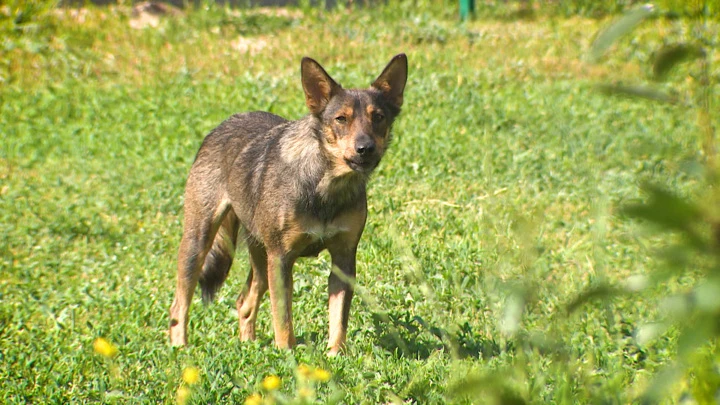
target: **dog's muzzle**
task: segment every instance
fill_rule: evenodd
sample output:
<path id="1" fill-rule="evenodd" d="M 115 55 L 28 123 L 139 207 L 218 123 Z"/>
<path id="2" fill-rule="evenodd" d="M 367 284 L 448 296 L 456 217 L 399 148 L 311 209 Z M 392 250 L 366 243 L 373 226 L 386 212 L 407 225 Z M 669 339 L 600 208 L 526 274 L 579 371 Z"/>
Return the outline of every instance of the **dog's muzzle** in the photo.
<path id="1" fill-rule="evenodd" d="M 345 158 L 346 164 L 354 171 L 364 173 L 368 173 L 372 171 L 376 167 L 380 160 L 373 156 L 369 156 L 365 157 L 361 156 L 355 156 L 352 158 Z"/>

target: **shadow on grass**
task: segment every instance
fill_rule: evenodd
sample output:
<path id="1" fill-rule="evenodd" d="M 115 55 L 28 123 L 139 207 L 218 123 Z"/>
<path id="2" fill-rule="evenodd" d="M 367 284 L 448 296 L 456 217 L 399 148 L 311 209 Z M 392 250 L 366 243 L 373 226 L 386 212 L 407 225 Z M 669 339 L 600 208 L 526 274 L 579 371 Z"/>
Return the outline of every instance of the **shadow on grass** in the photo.
<path id="1" fill-rule="evenodd" d="M 502 351 L 499 345 L 493 340 L 479 335 L 467 322 L 462 325 L 453 333 L 449 332 L 445 329 L 428 323 L 423 318 L 406 313 L 398 315 L 373 313 L 372 317 L 378 345 L 389 352 L 399 357 L 408 357 L 416 359 L 427 359 L 433 352 L 444 350 L 460 358 L 487 358 L 499 355 Z"/>

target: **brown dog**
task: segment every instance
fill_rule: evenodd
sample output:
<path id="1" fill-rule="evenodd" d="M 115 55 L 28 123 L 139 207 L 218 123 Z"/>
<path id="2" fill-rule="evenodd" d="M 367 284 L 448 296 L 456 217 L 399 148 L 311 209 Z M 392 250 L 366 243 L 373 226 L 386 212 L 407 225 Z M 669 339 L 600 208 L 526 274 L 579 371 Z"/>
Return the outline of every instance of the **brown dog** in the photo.
<path id="1" fill-rule="evenodd" d="M 329 279 L 329 354 L 338 354 L 345 342 L 356 269 L 356 252 L 367 216 L 366 184 L 371 173 L 377 166 L 390 142 L 392 123 L 400 112 L 407 75 L 407 57 L 402 53 L 394 57 L 368 90 L 342 89 L 317 62 L 304 57 L 301 64 L 302 84 L 310 114 L 295 122 L 266 112 L 254 112 L 234 115 L 211 132 L 205 139 L 191 168 L 185 191 L 184 231 L 179 251 L 176 295 L 170 311 L 170 340 L 173 345 L 185 345 L 187 341 L 188 312 L 196 285 L 200 283 L 204 301 L 210 301 L 226 278 L 231 266 L 239 231 L 248 246 L 251 268 L 246 285 L 237 301 L 241 340 L 254 339 L 257 311 L 263 295 L 269 287 L 276 345 L 282 349 L 295 345 L 291 313 L 293 264 L 299 257 L 316 256 L 325 248 L 330 252 L 333 266 Z"/>

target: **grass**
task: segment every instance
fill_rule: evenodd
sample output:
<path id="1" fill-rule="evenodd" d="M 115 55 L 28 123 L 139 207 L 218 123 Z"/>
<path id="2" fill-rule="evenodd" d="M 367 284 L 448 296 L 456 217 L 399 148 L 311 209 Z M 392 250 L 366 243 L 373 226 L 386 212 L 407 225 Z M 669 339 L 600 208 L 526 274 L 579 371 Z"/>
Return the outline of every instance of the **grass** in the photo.
<path id="1" fill-rule="evenodd" d="M 47 10 L 13 21 L 22 1 L 2 9 L 4 35 L 0 58 L 0 312 L 0 403 L 174 403 L 180 387 L 191 386 L 190 403 L 240 403 L 262 389 L 267 375 L 281 377 L 278 400 L 299 399 L 300 388 L 313 388 L 318 403 L 629 403 L 635 400 L 674 358 L 678 334 L 672 329 L 647 342 L 636 338 L 643 325 L 663 318 L 663 300 L 693 284 L 692 277 L 673 279 L 638 295 L 591 303 L 568 315 L 566 306 L 587 287 L 605 281 L 621 285 L 629 276 L 645 274 L 663 264 L 653 259 L 657 248 L 672 239 L 616 215 L 617 206 L 640 197 L 639 182 L 652 180 L 686 196 L 696 195 L 703 184 L 696 170 L 700 150 L 694 116 L 680 109 L 603 96 L 593 85 L 614 80 L 641 80 L 652 47 L 687 30 L 687 20 L 651 21 L 601 65 L 589 65 L 584 57 L 595 31 L 607 21 L 577 17 L 522 20 L 487 19 L 458 24 L 451 10 L 403 3 L 362 10 L 228 10 L 212 6 L 163 19 L 157 28 L 130 29 L 128 7 Z M 204 308 L 197 298 L 191 314 L 190 345 L 182 350 L 169 348 L 166 333 L 181 229 L 183 184 L 202 137 L 231 113 L 262 109 L 296 119 L 306 113 L 299 81 L 299 59 L 306 54 L 318 59 L 345 87 L 366 86 L 398 51 L 408 53 L 411 68 L 403 114 L 395 128 L 395 144 L 371 182 L 369 220 L 359 253 L 359 293 L 352 310 L 347 356 L 325 357 L 328 256 L 300 262 L 295 268 L 295 327 L 301 345 L 290 353 L 273 348 L 267 299 L 259 319 L 257 343 L 239 343 L 234 305 L 248 267 L 243 249 L 217 302 Z M 685 374 L 665 398 L 669 404 L 697 392 L 697 375 L 718 373 L 711 368 Z M 297 369 L 302 363 L 331 372 L 331 380 L 308 383 Z M 108 359 L 94 352 L 93 344 L 101 336 L 119 351 Z M 196 367 L 201 377 L 196 385 L 182 381 L 186 367 Z"/>

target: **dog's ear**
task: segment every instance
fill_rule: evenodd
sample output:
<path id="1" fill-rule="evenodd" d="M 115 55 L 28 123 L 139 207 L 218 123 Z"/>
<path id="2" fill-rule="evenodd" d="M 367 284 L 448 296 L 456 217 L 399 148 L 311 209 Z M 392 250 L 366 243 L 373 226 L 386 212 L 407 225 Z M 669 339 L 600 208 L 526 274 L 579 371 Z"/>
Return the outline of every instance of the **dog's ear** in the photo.
<path id="1" fill-rule="evenodd" d="M 386 99 L 399 109 L 403 105 L 403 94 L 406 83 L 408 71 L 408 64 L 406 55 L 403 53 L 395 56 L 389 63 L 377 79 L 373 82 L 372 86 L 382 92 Z"/>
<path id="2" fill-rule="evenodd" d="M 341 88 L 327 73 L 319 63 L 309 57 L 303 57 L 301 64 L 301 70 L 302 84 L 306 100 L 306 104 L 312 114 L 318 115 L 324 110 L 332 96 L 336 94 Z"/>

